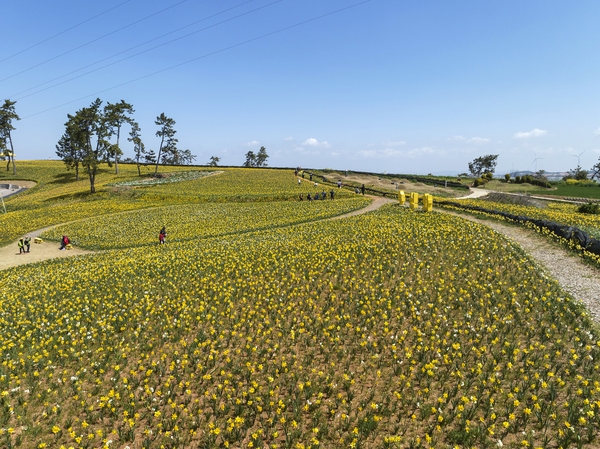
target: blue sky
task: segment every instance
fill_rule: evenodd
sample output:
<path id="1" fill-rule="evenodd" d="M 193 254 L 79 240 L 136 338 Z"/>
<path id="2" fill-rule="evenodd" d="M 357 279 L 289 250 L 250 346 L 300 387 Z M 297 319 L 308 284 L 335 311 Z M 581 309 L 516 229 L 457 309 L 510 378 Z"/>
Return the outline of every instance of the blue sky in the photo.
<path id="1" fill-rule="evenodd" d="M 189 148 L 201 164 L 218 155 L 224 165 L 242 165 L 245 152 L 266 146 L 270 165 L 345 169 L 397 173 L 456 173 L 466 171 L 469 160 L 484 154 L 499 154 L 497 173 L 538 168 L 558 172 L 576 167 L 579 154 L 582 166 L 589 169 L 600 158 L 600 26 L 600 1 L 513 1 L 443 1 L 359 0 L 173 0 L 35 1 L 3 3 L 3 38 L 0 42 L 0 97 L 17 100 L 17 111 L 22 118 L 13 136 L 18 160 L 55 158 L 54 148 L 63 131 L 67 115 L 89 104 L 97 97 L 110 102 L 124 100 L 134 105 L 146 147 L 158 150 L 154 119 L 162 112 L 175 120 L 180 149 Z M 131 155 L 131 148 L 124 142 L 125 156 Z"/>

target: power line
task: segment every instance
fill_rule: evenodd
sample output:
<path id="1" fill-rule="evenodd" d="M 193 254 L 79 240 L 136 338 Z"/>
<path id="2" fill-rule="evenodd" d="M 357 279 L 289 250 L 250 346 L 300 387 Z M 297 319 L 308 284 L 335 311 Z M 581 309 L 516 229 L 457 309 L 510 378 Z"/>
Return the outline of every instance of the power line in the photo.
<path id="1" fill-rule="evenodd" d="M 141 80 L 188 64 L 248 44 L 252 42 L 260 40 L 306 24 L 353 8 L 370 2 L 374 0 L 366 0 L 320 15 L 274 31 L 237 43 L 186 61 L 148 74 L 113 86 L 62 104 L 21 118 L 27 119 L 62 107 L 103 93 Z"/>
<path id="2" fill-rule="evenodd" d="M 40 66 L 59 58 L 107 37 L 128 28 L 132 26 L 164 12 L 177 6 L 187 1 L 188 0 L 183 0 L 170 6 L 150 15 L 143 18 L 135 21 L 127 25 L 110 32 L 97 38 L 80 45 L 69 50 L 63 53 L 48 59 L 42 62 L 32 66 L 19 72 L 0 80 L 2 82 L 29 71 Z"/>
<path id="3" fill-rule="evenodd" d="M 204 28 L 172 40 L 122 59 L 61 82 L 21 97 L 19 95 L 30 91 L 90 67 L 147 44 L 182 30 L 240 7 L 254 0 L 247 0 L 247 1 L 204 18 L 157 37 L 116 53 L 108 57 L 104 58 L 80 68 L 69 72 L 58 77 L 12 95 L 7 98 L 23 99 L 73 80 L 77 79 L 86 75 L 134 57 L 144 53 L 184 38 L 196 33 L 206 30 L 211 27 Z M 271 4 L 252 10 L 211 26 L 212 27 L 234 19 L 271 5 Z"/>
<path id="4" fill-rule="evenodd" d="M 132 0 L 127 0 L 103 12 L 96 15 L 77 24 L 43 40 L 26 48 L 15 53 L 1 60 L 0 59 L 0 63 L 12 58 L 23 53 L 44 43 L 70 31 L 78 27 L 99 17 L 117 8 L 131 1 Z"/>

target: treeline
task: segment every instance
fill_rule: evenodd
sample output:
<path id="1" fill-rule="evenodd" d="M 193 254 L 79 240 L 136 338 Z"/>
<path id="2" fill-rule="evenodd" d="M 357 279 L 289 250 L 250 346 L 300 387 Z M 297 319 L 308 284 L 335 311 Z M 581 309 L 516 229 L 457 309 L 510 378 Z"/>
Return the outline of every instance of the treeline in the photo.
<path id="1" fill-rule="evenodd" d="M 141 137 L 140 125 L 133 119 L 134 107 L 123 100 L 114 104 L 108 103 L 102 107 L 103 101 L 98 98 L 88 107 L 84 107 L 72 115 L 68 114 L 64 132 L 56 147 L 56 154 L 64 162 L 68 169 L 74 169 L 77 181 L 79 178 L 79 167 L 84 168 L 89 178 L 91 193 L 95 193 L 95 179 L 102 162 L 115 167 L 115 173 L 119 174 L 119 162 L 124 154 L 120 146 L 122 130 L 125 126 L 129 127 L 129 136 L 127 140 L 133 144 L 134 158 L 125 160 L 137 164 L 139 176 L 141 174 L 140 165 L 155 165 L 155 175 L 157 174 L 159 164 L 168 165 L 184 165 L 193 163 L 196 157 L 188 150 L 181 150 L 177 148 L 178 139 L 175 138 L 175 120 L 162 113 L 155 120 L 158 129 L 154 135 L 160 139 L 158 155 L 152 150 L 147 151 Z"/>

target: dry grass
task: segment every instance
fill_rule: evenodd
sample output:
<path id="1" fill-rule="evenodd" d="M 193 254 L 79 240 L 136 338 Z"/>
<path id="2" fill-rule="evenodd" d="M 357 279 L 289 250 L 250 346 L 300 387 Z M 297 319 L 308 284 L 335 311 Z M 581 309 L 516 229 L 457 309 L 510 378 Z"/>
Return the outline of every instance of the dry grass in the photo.
<path id="1" fill-rule="evenodd" d="M 391 178 L 374 175 L 355 174 L 351 173 L 346 177 L 343 173 L 335 172 L 330 172 L 325 176 L 336 183 L 338 179 L 347 184 L 365 184 L 365 186 L 380 190 L 395 192 L 402 190 L 406 193 L 417 192 L 421 194 L 431 194 L 436 196 L 453 198 L 463 196 L 464 192 L 455 189 L 436 187 L 419 182 L 413 182 L 403 178 Z"/>

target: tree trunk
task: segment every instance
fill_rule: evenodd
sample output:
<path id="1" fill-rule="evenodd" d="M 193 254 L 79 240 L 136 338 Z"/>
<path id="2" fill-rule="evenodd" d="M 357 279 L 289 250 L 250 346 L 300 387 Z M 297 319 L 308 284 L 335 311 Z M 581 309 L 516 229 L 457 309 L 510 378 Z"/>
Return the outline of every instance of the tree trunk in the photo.
<path id="1" fill-rule="evenodd" d="M 162 150 L 164 141 L 164 137 L 162 137 L 161 142 L 159 149 L 159 152 L 157 157 L 155 171 L 154 176 L 156 177 L 160 160 Z"/>
<path id="2" fill-rule="evenodd" d="M 138 160 L 137 164 L 138 172 L 138 176 L 141 177 L 141 173 L 140 164 Z"/>
<path id="3" fill-rule="evenodd" d="M 117 144 L 116 142 L 117 147 L 115 151 L 115 174 L 119 175 L 118 158 L 119 145 L 120 129 L 120 125 L 117 129 Z"/>
<path id="4" fill-rule="evenodd" d="M 11 149 L 12 158 L 13 174 L 14 175 L 16 175 L 16 168 L 14 156 L 14 150 L 11 136 L 10 131 L 8 135 L 8 136 Z"/>
<path id="5" fill-rule="evenodd" d="M 76 179 L 76 181 L 79 181 L 79 162 L 75 162 Z"/>
<path id="6" fill-rule="evenodd" d="M 90 184 L 90 191 L 92 194 L 96 193 L 95 186 L 95 173 L 92 173 L 91 170 L 89 174 Z"/>

